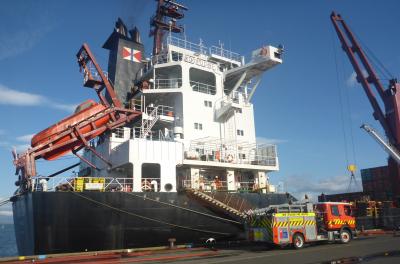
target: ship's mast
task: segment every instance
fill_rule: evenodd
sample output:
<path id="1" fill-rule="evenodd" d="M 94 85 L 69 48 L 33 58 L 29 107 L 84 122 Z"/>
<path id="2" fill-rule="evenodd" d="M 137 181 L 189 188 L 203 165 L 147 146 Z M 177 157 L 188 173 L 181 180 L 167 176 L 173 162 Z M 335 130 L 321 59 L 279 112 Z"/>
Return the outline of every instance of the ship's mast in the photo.
<path id="1" fill-rule="evenodd" d="M 177 19 L 182 19 L 185 15 L 180 11 L 188 9 L 184 6 L 171 0 L 157 0 L 158 2 L 156 13 L 151 19 L 150 24 L 151 28 L 150 32 L 150 36 L 154 36 L 153 49 L 153 55 L 157 55 L 161 51 L 163 39 L 165 31 L 177 33 L 182 33 L 184 29 L 182 26 L 176 24 Z"/>

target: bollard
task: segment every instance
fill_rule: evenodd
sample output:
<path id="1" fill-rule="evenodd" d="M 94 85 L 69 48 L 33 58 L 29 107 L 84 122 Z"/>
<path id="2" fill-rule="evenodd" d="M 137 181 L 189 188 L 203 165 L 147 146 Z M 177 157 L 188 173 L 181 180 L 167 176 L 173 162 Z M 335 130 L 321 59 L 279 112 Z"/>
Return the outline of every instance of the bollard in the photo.
<path id="1" fill-rule="evenodd" d="M 175 244 L 176 240 L 175 238 L 169 238 L 168 241 L 170 244 L 169 245 L 170 249 L 171 249 L 175 248 Z"/>

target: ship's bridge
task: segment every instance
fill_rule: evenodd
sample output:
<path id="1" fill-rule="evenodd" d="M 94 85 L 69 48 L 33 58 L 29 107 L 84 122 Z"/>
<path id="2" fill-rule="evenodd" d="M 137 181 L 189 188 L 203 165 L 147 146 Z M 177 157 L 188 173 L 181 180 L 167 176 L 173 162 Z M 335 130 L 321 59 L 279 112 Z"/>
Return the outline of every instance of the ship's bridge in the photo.
<path id="1" fill-rule="evenodd" d="M 145 68 L 146 72 L 152 69 L 156 65 L 171 62 L 185 61 L 191 63 L 207 67 L 211 69 L 214 68 L 216 69 L 223 65 L 226 69 L 238 67 L 244 65 L 244 57 L 237 53 L 224 49 L 222 45 L 220 47 L 216 46 L 206 47 L 200 39 L 199 44 L 194 43 L 187 40 L 169 35 L 166 39 L 163 44 L 160 54 L 152 56 Z"/>

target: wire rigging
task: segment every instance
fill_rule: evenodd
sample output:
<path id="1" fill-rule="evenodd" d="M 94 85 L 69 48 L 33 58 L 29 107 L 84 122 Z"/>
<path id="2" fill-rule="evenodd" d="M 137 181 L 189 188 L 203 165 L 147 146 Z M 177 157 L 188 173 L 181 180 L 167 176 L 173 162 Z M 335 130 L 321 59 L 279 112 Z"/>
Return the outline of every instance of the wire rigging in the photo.
<path id="1" fill-rule="evenodd" d="M 361 44 L 366 52 L 365 53 L 366 57 L 371 61 L 373 65 L 385 78 L 384 80 L 387 80 L 394 79 L 394 76 L 384 65 L 372 51 L 372 50 L 368 48 L 368 47 L 356 33 L 353 33 Z"/>
<path id="2" fill-rule="evenodd" d="M 349 164 L 349 161 L 347 147 L 347 140 L 345 128 L 344 114 L 344 110 L 343 103 L 342 95 L 339 83 L 340 78 L 339 73 L 337 58 L 336 47 L 334 39 L 334 33 L 332 29 L 331 28 L 332 35 L 332 39 L 334 55 L 335 66 L 336 74 L 336 84 L 339 97 L 340 110 L 340 114 L 342 126 L 342 131 L 344 144 L 345 150 L 345 158 L 346 164 Z"/>
<path id="3" fill-rule="evenodd" d="M 353 164 L 351 165 L 348 152 L 348 145 L 346 132 L 345 125 L 346 127 L 345 112 L 344 114 L 345 108 L 346 103 L 347 112 L 350 113 L 352 112 L 350 101 L 350 97 L 349 94 L 348 89 L 345 89 L 343 96 L 339 83 L 341 79 L 344 80 L 344 64 L 342 59 L 341 62 L 341 66 L 342 78 L 340 78 L 338 62 L 334 33 L 333 29 L 331 29 L 332 35 L 332 45 L 334 53 L 334 57 L 336 74 L 336 82 L 338 91 L 340 108 L 340 113 L 342 125 L 342 129 L 345 151 L 345 156 L 347 168 L 351 173 L 351 175 L 347 190 L 347 191 L 351 191 L 351 187 L 354 180 L 354 185 L 357 186 L 357 182 L 355 174 L 354 175 L 355 166 L 354 164 L 357 164 L 356 154 L 354 140 L 353 130 L 352 126 L 351 117 L 347 116 L 349 126 L 350 148 L 351 146 Z"/>
<path id="4" fill-rule="evenodd" d="M 167 222 L 162 220 L 157 219 L 148 217 L 130 212 L 124 210 L 110 205 L 105 203 L 100 202 L 83 195 L 79 194 L 75 192 L 69 192 L 77 196 L 87 200 L 91 202 L 111 209 L 117 211 L 146 220 L 150 221 L 155 222 L 173 227 L 199 232 L 206 233 L 221 235 L 228 236 L 226 235 L 231 235 L 230 233 L 226 233 L 209 230 L 193 228 L 186 226 L 184 226 Z"/>

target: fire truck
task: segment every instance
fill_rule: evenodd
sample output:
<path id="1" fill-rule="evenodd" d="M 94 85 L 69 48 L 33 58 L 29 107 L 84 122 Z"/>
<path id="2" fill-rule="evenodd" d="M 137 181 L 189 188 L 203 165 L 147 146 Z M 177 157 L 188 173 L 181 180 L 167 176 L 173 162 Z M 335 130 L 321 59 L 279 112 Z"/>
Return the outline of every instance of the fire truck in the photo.
<path id="1" fill-rule="evenodd" d="M 349 243 L 356 235 L 356 222 L 352 212 L 352 207 L 350 203 L 332 202 L 315 203 L 309 203 L 289 204 L 277 205 L 251 211 L 248 212 L 245 225 L 247 237 L 249 241 L 258 242 L 265 242 L 281 246 L 292 245 L 296 250 L 304 247 L 305 243 L 321 241 L 338 241 L 342 243 Z"/>

